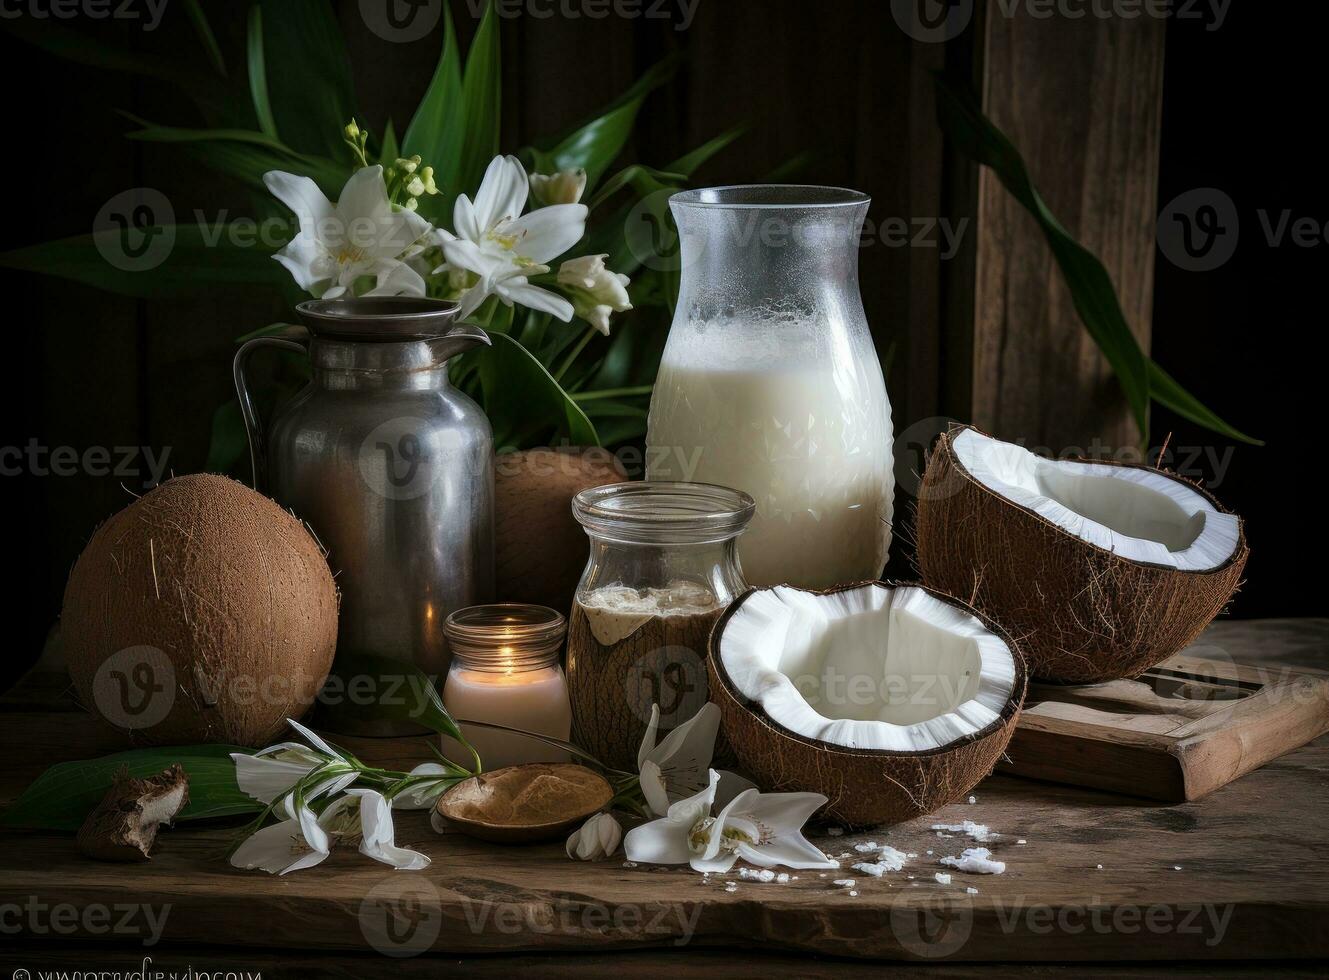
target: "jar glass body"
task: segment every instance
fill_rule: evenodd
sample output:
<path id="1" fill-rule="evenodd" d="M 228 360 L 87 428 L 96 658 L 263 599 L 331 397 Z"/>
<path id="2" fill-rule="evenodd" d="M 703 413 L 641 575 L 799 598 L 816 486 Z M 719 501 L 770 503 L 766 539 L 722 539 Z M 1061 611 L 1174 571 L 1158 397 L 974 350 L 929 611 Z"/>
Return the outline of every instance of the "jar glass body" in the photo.
<path id="1" fill-rule="evenodd" d="M 571 712 L 567 682 L 559 660 L 567 624 L 562 614 L 544 607 L 505 603 L 471 607 L 449 615 L 444 627 L 454 654 L 443 689 L 444 704 L 454 719 L 498 725 L 568 741 L 571 734 Z M 477 752 L 486 771 L 527 763 L 569 762 L 569 753 L 536 739 L 462 723 L 462 732 Z M 449 759 L 471 769 L 475 760 L 455 740 L 444 738 L 444 752 Z"/>
<path id="2" fill-rule="evenodd" d="M 680 234 L 681 290 L 650 406 L 647 440 L 647 479 L 698 480 L 742 489 L 756 500 L 757 512 L 739 547 L 746 577 L 754 586 L 787 583 L 816 589 L 880 576 L 891 540 L 893 488 L 891 408 L 859 294 L 857 251 L 869 198 L 856 192 L 833 188 L 760 185 L 688 191 L 670 199 Z"/>
<path id="3" fill-rule="evenodd" d="M 638 749 L 655 707 L 658 739 L 692 716 L 708 701 L 706 658 L 710 630 L 726 606 L 746 588 L 735 543 L 753 513 L 751 499 L 729 488 L 647 482 L 604 487 L 578 494 L 573 510 L 590 537 L 590 556 L 575 595 L 570 621 L 567 663 L 576 744 L 615 768 L 636 772 Z"/>

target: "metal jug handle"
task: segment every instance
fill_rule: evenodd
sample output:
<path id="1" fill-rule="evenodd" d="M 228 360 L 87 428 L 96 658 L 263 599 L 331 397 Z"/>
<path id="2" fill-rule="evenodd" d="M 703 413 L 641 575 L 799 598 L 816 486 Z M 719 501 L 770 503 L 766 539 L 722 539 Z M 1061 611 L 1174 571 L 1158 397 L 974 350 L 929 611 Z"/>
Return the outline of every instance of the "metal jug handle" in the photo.
<path id="1" fill-rule="evenodd" d="M 246 381 L 245 371 L 250 355 L 260 348 L 275 348 L 294 351 L 304 354 L 308 353 L 306 345 L 298 341 L 272 336 L 264 336 L 249 340 L 240 347 L 233 360 L 233 378 L 249 444 L 254 487 L 261 492 L 267 492 L 266 442 L 261 423 Z"/>

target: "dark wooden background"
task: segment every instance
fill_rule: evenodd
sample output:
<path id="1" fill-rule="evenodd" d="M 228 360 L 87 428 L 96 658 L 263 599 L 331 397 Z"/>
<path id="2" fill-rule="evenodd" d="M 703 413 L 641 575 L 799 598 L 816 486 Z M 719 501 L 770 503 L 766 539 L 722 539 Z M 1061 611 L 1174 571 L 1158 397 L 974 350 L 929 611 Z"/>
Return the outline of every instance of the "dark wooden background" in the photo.
<path id="1" fill-rule="evenodd" d="M 935 125 L 930 72 L 948 63 L 980 84 L 988 111 L 1020 145 L 1051 208 L 1109 265 L 1132 325 L 1170 370 L 1234 422 L 1271 440 L 1269 448 L 1238 447 L 1215 492 L 1248 517 L 1254 554 L 1235 615 L 1322 614 L 1324 605 L 1291 560 L 1310 541 L 1298 513 L 1312 495 L 1279 464 L 1300 449 L 1296 427 L 1318 382 L 1319 327 L 1289 298 L 1324 269 L 1325 249 L 1285 255 L 1244 237 L 1236 260 L 1217 274 L 1183 273 L 1158 256 L 1151 227 L 1161 202 L 1191 186 L 1232 186 L 1243 208 L 1284 204 L 1329 219 L 1310 149 L 1296 138 L 1297 95 L 1313 103 L 1322 94 L 1311 36 L 1238 3 L 1220 29 L 1158 20 L 1034 20 L 980 15 L 948 45 L 919 43 L 900 31 L 885 0 L 809 4 L 803 0 L 700 0 L 687 31 L 675 21 L 521 17 L 503 22 L 505 149 L 562 128 L 614 97 L 650 64 L 680 47 L 689 57 L 673 83 L 646 102 L 630 156 L 657 165 L 740 121 L 751 131 L 698 175 L 702 182 L 748 182 L 804 150 L 814 153 L 799 180 L 859 187 L 873 195 L 872 220 L 970 218 L 963 251 L 949 263 L 933 248 L 865 247 L 860 257 L 864 299 L 888 376 L 905 473 L 922 465 L 921 448 L 946 415 L 975 421 L 1002 436 L 1052 448 L 1135 441 L 1114 381 L 1080 327 L 1035 227 L 993 180 L 950 154 Z M 236 336 L 284 315 L 281 297 L 258 290 L 203 286 L 181 298 L 140 303 L 62 282 L 0 271 L 11 332 L 12 408 L 2 445 L 167 447 L 176 474 L 203 467 L 212 412 L 230 395 L 229 363 Z M 157 121 L 186 124 L 193 118 L 183 95 L 127 76 L 54 60 L 0 32 L 0 79 L 6 98 L 8 216 L 0 232 L 3 249 L 86 231 L 108 197 L 133 186 L 157 187 L 184 213 L 247 213 L 248 192 L 212 182 L 180 153 L 128 143 L 117 107 Z M 69 566 L 97 523 L 130 500 L 133 478 L 2 477 L 20 586 L 6 600 L 16 651 L 5 674 L 31 660 L 56 613 Z M 349 43 L 362 115 L 374 127 L 391 117 L 402 131 L 433 69 L 439 38 L 394 45 L 365 30 L 356 0 L 335 0 Z M 141 46 L 195 44 L 182 8 L 170 4 L 156 38 L 114 21 L 72 25 Z M 244 3 L 206 3 L 234 72 L 243 71 Z M 1226 451 L 1227 441 L 1158 411 L 1154 435 Z M 464 44 L 476 27 L 466 3 L 453 9 Z"/>

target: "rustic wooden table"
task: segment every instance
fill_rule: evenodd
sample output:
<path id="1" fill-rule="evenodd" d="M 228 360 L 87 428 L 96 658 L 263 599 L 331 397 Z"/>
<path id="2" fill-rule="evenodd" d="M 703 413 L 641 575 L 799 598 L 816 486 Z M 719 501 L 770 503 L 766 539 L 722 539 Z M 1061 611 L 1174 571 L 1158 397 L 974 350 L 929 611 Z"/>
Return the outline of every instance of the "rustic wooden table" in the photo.
<path id="1" fill-rule="evenodd" d="M 434 862 L 426 873 L 393 872 L 349 850 L 308 871 L 279 878 L 233 870 L 220 858 L 232 828 L 167 830 L 150 864 L 105 866 L 82 859 L 67 836 L 11 833 L 0 846 L 0 962 L 18 980 L 46 970 L 135 970 L 211 970 L 287 975 L 417 975 L 464 961 L 469 974 L 585 975 L 602 972 L 688 970 L 711 976 L 847 975 L 875 959 L 926 961 L 943 974 L 968 972 L 965 962 L 1039 963 L 1038 972 L 1085 974 L 1083 963 L 1112 961 L 1114 974 L 1156 973 L 1158 962 L 1186 971 L 1262 972 L 1272 960 L 1308 974 L 1329 951 L 1329 866 L 1320 849 L 1329 833 L 1329 743 L 1326 736 L 1191 804 L 1173 805 L 998 775 L 977 787 L 975 803 L 957 802 L 931 817 L 870 834 L 813 837 L 831 855 L 849 854 L 840 873 L 796 872 L 788 883 L 748 881 L 732 874 L 706 880 L 684 868 L 626 867 L 621 858 L 589 865 L 569 862 L 558 845 L 506 849 L 433 833 L 421 813 L 398 820 L 398 843 L 428 852 Z M 121 748 L 68 700 L 65 682 L 49 674 L 29 679 L 0 703 L 0 802 L 9 802 L 51 762 L 92 757 Z M 1314 669 L 1329 666 L 1329 619 L 1216 623 L 1203 639 L 1241 662 Z M 1000 877 L 954 874 L 950 885 L 933 880 L 937 859 L 973 843 L 963 836 L 939 837 L 931 823 L 984 822 L 1001 836 L 988 845 L 1008 867 Z M 847 869 L 859 858 L 852 845 L 872 839 L 918 855 L 903 871 L 876 879 Z M 385 751 L 397 758 L 421 749 L 395 739 Z M 831 883 L 842 876 L 857 879 L 853 890 Z"/>

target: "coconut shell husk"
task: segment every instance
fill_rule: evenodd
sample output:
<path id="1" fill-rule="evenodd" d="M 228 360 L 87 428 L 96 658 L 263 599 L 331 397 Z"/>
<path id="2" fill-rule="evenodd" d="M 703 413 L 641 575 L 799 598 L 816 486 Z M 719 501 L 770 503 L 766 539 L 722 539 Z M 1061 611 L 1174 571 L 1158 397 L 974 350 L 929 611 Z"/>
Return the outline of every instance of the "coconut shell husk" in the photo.
<path id="1" fill-rule="evenodd" d="M 179 744 L 210 742 L 262 747 L 285 729 L 287 717 L 299 717 L 311 706 L 331 666 L 337 637 L 338 594 L 323 551 L 303 524 L 274 501 L 233 480 L 213 475 L 189 475 L 167 481 L 113 516 L 98 529 L 73 568 L 66 587 L 61 622 L 61 638 L 72 680 L 84 706 L 140 743 Z"/>
<path id="2" fill-rule="evenodd" d="M 626 472 L 616 458 L 604 449 L 535 449 L 502 454 L 495 461 L 495 583 L 497 600 L 539 604 L 567 613 L 590 550 L 587 536 L 572 514 L 571 501 L 576 494 L 588 488 L 626 481 Z"/>
<path id="3" fill-rule="evenodd" d="M 1026 667 L 1016 644 L 998 624 L 953 596 L 914 582 L 882 582 L 889 588 L 919 588 L 943 602 L 960 607 L 977 618 L 1011 648 L 1015 667 L 1015 681 L 1010 699 L 998 719 L 985 729 L 935 749 L 917 752 L 845 749 L 802 736 L 770 719 L 759 705 L 740 694 L 720 666 L 719 645 L 725 627 L 742 604 L 759 589 L 750 589 L 729 606 L 712 633 L 708 665 L 712 700 L 720 707 L 723 733 L 737 756 L 740 770 L 754 779 L 766 792 L 818 792 L 829 798 L 819 817 L 858 829 L 898 823 L 931 813 L 966 796 L 997 764 L 1014 733 L 1027 687 Z M 812 593 L 825 596 L 856 588 L 866 583 L 857 583 Z"/>
<path id="4" fill-rule="evenodd" d="M 145 778 L 133 778 L 124 767 L 116 774 L 112 787 L 100 803 L 89 814 L 77 834 L 76 843 L 82 854 L 97 860 L 120 862 L 147 861 L 155 841 L 160 824 L 169 822 L 189 801 L 188 780 L 181 766 L 176 763 L 158 775 Z"/>
<path id="5" fill-rule="evenodd" d="M 1077 684 L 1136 677 L 1192 643 L 1228 602 L 1239 585 L 1249 551 L 1242 527 L 1237 547 L 1227 562 L 1212 571 L 1187 571 L 1132 561 L 1089 543 L 988 488 L 968 473 L 954 453 L 953 442 L 968 426 L 956 426 L 941 436 L 928 461 L 917 505 L 917 545 L 919 566 L 926 584 L 965 598 L 1017 636 L 1034 678 Z M 1145 469 L 1193 489 L 1226 513 L 1214 496 L 1175 474 L 1146 465 L 1087 460 L 1092 463 Z"/>

